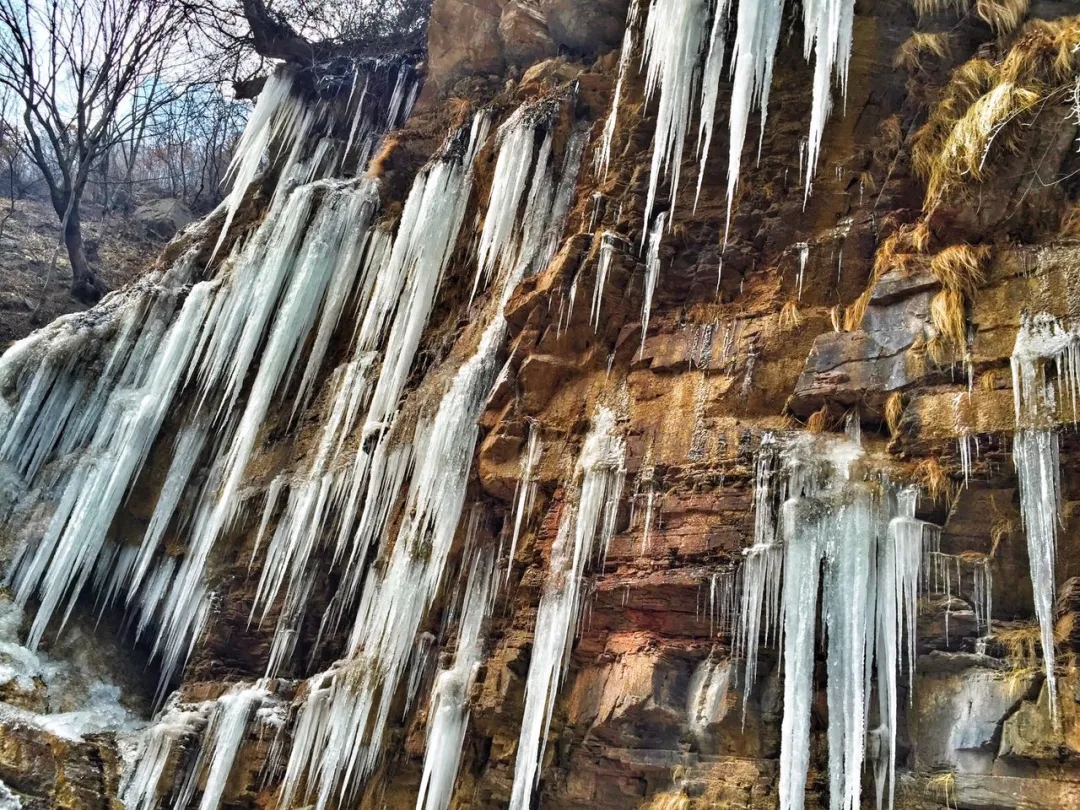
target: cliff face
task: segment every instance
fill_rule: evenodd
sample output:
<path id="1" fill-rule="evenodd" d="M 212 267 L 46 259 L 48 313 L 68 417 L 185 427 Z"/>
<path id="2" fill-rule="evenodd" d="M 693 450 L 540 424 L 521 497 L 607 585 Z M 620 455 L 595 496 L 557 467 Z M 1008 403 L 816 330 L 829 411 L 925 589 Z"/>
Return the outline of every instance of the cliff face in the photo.
<path id="1" fill-rule="evenodd" d="M 178 238 L 148 284 L 161 325 L 179 323 L 204 294 L 205 335 L 188 354 L 235 344 L 217 378 L 206 364 L 166 387 L 173 400 L 102 537 L 104 562 L 81 562 L 59 587 L 13 560 L 15 597 L 36 610 L 55 587 L 80 595 L 78 639 L 50 650 L 94 685 L 120 685 L 104 722 L 56 726 L 65 683 L 21 646 L 31 621 L 12 618 L 1 691 L 0 778 L 25 807 L 441 807 L 546 807 L 804 807 L 839 807 L 835 719 L 852 707 L 844 757 L 862 774 L 861 805 L 875 805 L 872 772 L 894 763 L 897 808 L 1080 808 L 1080 629 L 1080 558 L 1075 397 L 1078 296 L 1076 58 L 1080 25 L 1069 2 L 914 9 L 902 1 L 855 5 L 846 92 L 824 129 L 812 194 L 805 195 L 806 132 L 814 110 L 799 13 L 784 17 L 759 147 L 754 114 L 732 205 L 728 205 L 729 72 L 722 71 L 713 148 L 698 177 L 696 112 L 690 118 L 680 186 L 672 194 L 669 169 L 650 204 L 658 107 L 641 70 L 647 7 L 624 34 L 628 3 L 617 0 L 435 0 L 424 86 L 409 117 L 376 149 L 366 181 L 315 181 L 309 202 L 280 190 L 309 187 L 278 165 L 245 193 L 219 256 L 210 258 L 222 214 Z M 59 460 L 16 464 L 5 534 L 44 547 L 70 484 Z M 914 655 L 897 639 L 892 664 L 881 639 L 886 545 L 903 537 L 895 521 L 916 527 Z M 821 525 L 828 550 L 800 569 L 787 556 L 782 623 L 754 566 L 763 547 L 793 549 Z M 107 378 L 117 333 L 106 301 L 96 322 L 49 328 L 91 333 L 108 350 L 37 348 L 67 374 L 94 353 L 94 374 Z M 34 352 L 0 360 L 1 427 L 12 435 L 34 389 Z M 145 571 L 194 572 L 148 597 L 114 598 L 113 587 L 146 594 L 114 571 L 151 536 Z M 236 304 L 244 283 L 266 290 L 286 234 L 320 233 L 265 304 Z M 190 593 L 206 589 L 185 635 L 153 637 Z M 329 122 L 322 134 L 342 149 L 337 177 L 352 175 L 355 133 Z M 221 259 L 243 233 L 266 233 L 266 253 Z M 868 491 L 875 517 L 841 532 L 858 492 Z M 151 719 L 155 677 L 131 677 L 136 658 L 174 694 Z M 834 583 L 870 542 L 861 590 Z M 798 579 L 812 569 L 801 648 L 796 643 Z M 318 155 L 314 125 L 274 133 Z M 1025 478 L 1024 437 L 1054 440 Z M 780 504 L 789 496 L 821 510 L 800 523 Z M 197 382 L 218 399 L 235 413 L 202 413 Z M 295 312 L 293 345 L 278 347 L 280 313 Z M 885 708 L 883 671 L 896 671 L 893 721 Z M 1043 564 L 1040 531 L 1057 541 L 1049 573 Z M 765 492 L 786 474 L 787 495 L 771 507 Z M 854 640 L 842 675 L 835 669 L 840 638 Z M 399 270 L 405 294 L 377 308 Z M 87 659 L 116 628 L 108 662 Z M 45 441 L 0 450 L 7 464 Z M 537 784 L 515 772 L 528 757 L 537 761 Z M 807 752 L 805 780 L 791 763 L 793 750 Z M 919 487 L 910 515 L 901 507 L 907 485 Z M 799 469 L 820 469 L 826 483 L 801 481 Z M 262 382 L 277 351 L 279 385 Z M 251 367 L 236 365 L 251 331 Z M 797 707 L 794 671 L 810 686 Z M 773 631 L 747 623 L 756 606 Z M 766 462 L 772 442 L 783 447 L 774 470 Z M 338 261 L 320 277 L 320 249 Z"/>

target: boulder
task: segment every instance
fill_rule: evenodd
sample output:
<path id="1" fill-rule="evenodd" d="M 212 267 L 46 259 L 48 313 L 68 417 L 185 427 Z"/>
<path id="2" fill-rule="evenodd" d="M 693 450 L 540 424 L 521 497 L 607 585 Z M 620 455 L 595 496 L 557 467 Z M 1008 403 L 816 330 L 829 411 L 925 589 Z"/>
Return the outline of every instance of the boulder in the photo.
<path id="1" fill-rule="evenodd" d="M 162 238 L 169 239 L 194 220 L 194 216 L 186 204 L 176 199 L 160 199 L 140 205 L 134 212 L 135 219 L 149 234 Z"/>
<path id="2" fill-rule="evenodd" d="M 525 67 L 554 56 L 557 52 L 557 47 L 549 34 L 544 16 L 533 0 L 511 0 L 503 10 L 499 25 L 499 34 L 503 44 L 503 54 L 509 64 Z"/>
<path id="3" fill-rule="evenodd" d="M 428 50 L 429 76 L 442 86 L 446 86 L 457 79 L 470 74 L 500 72 L 505 65 L 499 29 L 505 0 L 436 0 L 433 5 L 429 26 Z"/>
<path id="4" fill-rule="evenodd" d="M 626 14 L 629 0 L 539 0 L 540 8 L 547 20 L 547 26 L 556 44 L 576 53 L 593 56 L 620 46 L 624 34 Z"/>

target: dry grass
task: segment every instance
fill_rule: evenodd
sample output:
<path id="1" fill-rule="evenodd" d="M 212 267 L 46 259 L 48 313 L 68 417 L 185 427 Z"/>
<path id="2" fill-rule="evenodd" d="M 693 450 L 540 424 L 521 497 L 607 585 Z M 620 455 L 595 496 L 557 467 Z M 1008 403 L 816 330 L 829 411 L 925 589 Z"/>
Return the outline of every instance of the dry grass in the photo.
<path id="1" fill-rule="evenodd" d="M 925 336 L 920 333 L 916 337 L 912 344 L 908 347 L 907 352 L 915 358 L 924 358 L 927 354 L 927 342 Z"/>
<path id="2" fill-rule="evenodd" d="M 803 323 L 803 318 L 799 310 L 797 301 L 794 299 L 789 299 L 783 306 L 779 315 L 779 327 L 781 331 L 790 331 L 799 328 Z"/>
<path id="3" fill-rule="evenodd" d="M 1018 34 L 999 65 L 983 58 L 972 59 L 955 70 L 923 127 L 916 133 L 912 155 L 913 167 L 928 183 L 924 210 L 930 211 L 946 197 L 964 192 L 969 184 L 987 181 L 1000 155 L 1020 153 L 1026 145 L 1028 128 L 1047 101 L 1071 88 L 1080 59 L 1074 48 L 1080 36 L 1080 17 L 1066 17 L 1050 22 L 1039 20 L 1028 22 Z M 1016 26 L 1026 12 L 1027 0 L 998 0 L 977 3 L 976 12 L 1002 33 Z"/>
<path id="4" fill-rule="evenodd" d="M 834 332 L 840 332 L 844 331 L 843 326 L 843 320 L 840 308 L 838 305 L 831 308 L 829 312 L 830 321 Z"/>
<path id="5" fill-rule="evenodd" d="M 989 370 L 982 374 L 977 381 L 977 388 L 981 391 L 989 393 L 995 391 L 997 387 L 997 372 L 993 370 Z"/>
<path id="6" fill-rule="evenodd" d="M 891 436 L 898 435 L 904 411 L 903 399 L 900 392 L 894 392 L 887 398 L 884 408 L 884 415 L 887 427 Z"/>
<path id="7" fill-rule="evenodd" d="M 961 293 L 969 297 L 973 297 L 978 287 L 985 279 L 984 268 L 990 256 L 990 246 L 973 246 L 965 243 L 950 246 L 937 253 L 930 262 L 930 271 L 945 289 Z"/>
<path id="8" fill-rule="evenodd" d="M 1058 231 L 1060 237 L 1068 239 L 1080 239 L 1080 204 L 1068 207 L 1063 214 Z"/>
<path id="9" fill-rule="evenodd" d="M 1004 647 L 1007 659 L 1011 668 L 1024 670 L 1040 667 L 1040 646 L 1041 632 L 1037 622 L 1022 627 L 999 630 L 995 635 L 996 640 Z"/>
<path id="10" fill-rule="evenodd" d="M 829 411 L 828 404 L 824 404 L 821 409 L 813 413 L 808 419 L 805 426 L 806 431 L 812 433 L 822 433 L 828 431 L 829 421 Z"/>
<path id="11" fill-rule="evenodd" d="M 945 343 L 939 348 L 946 349 L 961 350 L 966 344 L 966 329 L 965 300 L 962 293 L 952 289 L 943 289 L 937 293 L 931 303 L 931 322 L 937 333 L 931 343 L 939 339 Z M 939 358 L 934 356 L 935 352 L 933 345 L 927 347 L 934 361 L 939 363 Z"/>
<path id="12" fill-rule="evenodd" d="M 894 66 L 905 70 L 910 73 L 915 73 L 923 69 L 927 57 L 939 60 L 948 59 L 952 53 L 952 41 L 949 32 L 915 32 L 898 48 L 894 58 Z"/>
<path id="13" fill-rule="evenodd" d="M 383 145 L 380 151 L 370 162 L 368 168 L 368 175 L 373 178 L 377 178 L 385 174 L 388 170 L 395 153 L 401 145 L 400 140 L 393 136 L 389 136 L 383 141 Z"/>
<path id="14" fill-rule="evenodd" d="M 1076 613 L 1072 611 L 1068 611 L 1061 616 L 1055 624 L 1054 633 L 1054 640 L 1056 645 L 1064 645 L 1070 640 L 1076 627 L 1077 617 Z"/>
<path id="15" fill-rule="evenodd" d="M 1027 13 L 1029 5 L 1029 0 L 976 0 L 975 7 L 975 14 L 990 26 L 998 36 L 1012 33 L 1023 20 Z"/>
<path id="16" fill-rule="evenodd" d="M 950 771 L 933 776 L 928 782 L 928 786 L 931 790 L 940 791 L 943 795 L 944 801 L 946 808 L 953 808 L 954 804 L 956 789 L 956 777 L 955 772 Z"/>
<path id="17" fill-rule="evenodd" d="M 916 465 L 914 472 L 914 477 L 921 485 L 929 498 L 936 503 L 943 498 L 949 499 L 951 489 L 951 484 L 945 471 L 940 462 L 937 458 L 925 458 Z"/>
<path id="18" fill-rule="evenodd" d="M 690 805 L 690 798 L 683 792 L 680 790 L 661 793 L 654 796 L 647 806 L 648 810 L 687 810 Z"/>
<path id="19" fill-rule="evenodd" d="M 848 332 L 852 332 L 860 329 L 871 299 L 874 287 L 876 284 L 877 279 L 872 277 L 867 288 L 852 304 L 845 308 L 843 318 L 843 331 Z"/>
<path id="20" fill-rule="evenodd" d="M 939 14 L 949 12 L 964 13 L 968 8 L 969 4 L 969 0 L 913 0 L 912 5 L 920 19 Z"/>

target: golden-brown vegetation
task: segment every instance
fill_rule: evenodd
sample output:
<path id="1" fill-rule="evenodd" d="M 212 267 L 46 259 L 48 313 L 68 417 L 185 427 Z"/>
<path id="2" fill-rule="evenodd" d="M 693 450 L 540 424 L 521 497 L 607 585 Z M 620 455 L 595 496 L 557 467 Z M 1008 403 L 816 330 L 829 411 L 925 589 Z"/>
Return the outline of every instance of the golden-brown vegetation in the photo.
<path id="1" fill-rule="evenodd" d="M 969 297 L 973 297 L 978 287 L 984 279 L 984 267 L 990 255 L 990 248 L 986 246 L 974 246 L 964 243 L 947 247 L 938 253 L 931 259 L 930 266 L 931 273 L 942 285 L 945 289 L 961 293 Z"/>
<path id="2" fill-rule="evenodd" d="M 927 57 L 942 61 L 952 55 L 952 49 L 951 35 L 947 32 L 915 32 L 898 48 L 894 60 L 894 66 L 905 70 L 911 74 L 923 69 Z"/>
<path id="3" fill-rule="evenodd" d="M 779 315 L 779 328 L 783 331 L 790 331 L 798 328 L 803 324 L 803 319 L 798 307 L 798 302 L 794 299 L 789 299 L 783 306 Z"/>
<path id="4" fill-rule="evenodd" d="M 806 431 L 812 433 L 821 433 L 827 431 L 829 423 L 829 411 L 828 404 L 824 404 L 822 408 L 812 414 L 808 419 L 805 426 Z"/>
<path id="5" fill-rule="evenodd" d="M 938 502 L 944 497 L 949 496 L 951 487 L 950 482 L 943 467 L 938 459 L 933 457 L 922 459 L 916 466 L 914 472 L 914 479 L 920 483 L 928 497 L 934 502 Z"/>
<path id="6" fill-rule="evenodd" d="M 931 303 L 930 313 L 931 321 L 936 333 L 927 347 L 933 361 L 940 364 L 948 359 L 949 352 L 959 352 L 966 344 L 966 330 L 965 299 L 961 292 L 949 289 L 943 289 L 937 293 Z"/>
<path id="7" fill-rule="evenodd" d="M 1069 17 L 1051 21 L 1033 20 L 1022 28 L 999 64 L 978 56 L 956 69 L 914 140 L 911 163 L 928 184 L 924 208 L 928 213 L 954 192 L 962 194 L 970 184 L 983 182 L 991 176 L 999 155 L 1019 152 L 1025 142 L 1027 128 L 1047 102 L 1071 89 L 1080 59 L 1074 47 L 1080 38 L 1080 18 Z M 1026 0 L 996 0 L 976 4 L 976 13 L 1002 33 L 1014 28 L 1026 12 Z"/>
<path id="8" fill-rule="evenodd" d="M 900 392 L 893 392 L 886 400 L 884 408 L 884 415 L 887 427 L 891 436 L 895 436 L 898 434 L 902 419 L 904 410 L 903 399 Z"/>
<path id="9" fill-rule="evenodd" d="M 877 279 L 872 277 L 867 288 L 852 304 L 845 308 L 843 318 L 843 331 L 850 332 L 858 330 L 861 326 L 871 299 L 874 287 L 876 284 Z"/>
<path id="10" fill-rule="evenodd" d="M 1027 13 L 1030 0 L 976 0 L 975 7 L 975 14 L 990 26 L 998 36 L 1008 34 L 1015 30 L 1023 20 Z"/>

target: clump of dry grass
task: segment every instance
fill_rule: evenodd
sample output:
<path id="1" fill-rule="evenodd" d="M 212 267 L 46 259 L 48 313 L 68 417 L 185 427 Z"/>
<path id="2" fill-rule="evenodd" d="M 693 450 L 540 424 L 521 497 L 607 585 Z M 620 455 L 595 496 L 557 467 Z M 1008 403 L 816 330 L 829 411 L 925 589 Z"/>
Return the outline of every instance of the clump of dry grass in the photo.
<path id="1" fill-rule="evenodd" d="M 999 65 L 983 58 L 972 59 L 955 70 L 923 127 L 916 133 L 912 154 L 913 168 L 927 183 L 925 210 L 930 211 L 948 195 L 963 192 L 968 184 L 984 182 L 992 174 L 995 154 L 1016 154 L 1024 148 L 1026 129 L 1050 99 L 1072 87 L 1080 56 L 1074 49 L 1080 35 L 1080 18 L 1069 17 L 1051 21 L 1033 20 L 1023 27 Z M 1016 26 L 1026 13 L 1027 0 L 984 0 L 976 5 L 976 12 L 1001 33 Z"/>
<path id="2" fill-rule="evenodd" d="M 806 431 L 812 433 L 822 433 L 828 430 L 829 420 L 829 410 L 827 402 L 822 408 L 812 414 L 808 419 L 805 426 Z"/>
<path id="3" fill-rule="evenodd" d="M 907 352 L 915 358 L 922 358 L 926 356 L 928 351 L 927 346 L 927 341 L 924 335 L 920 333 L 915 338 L 911 345 L 908 347 Z"/>
<path id="4" fill-rule="evenodd" d="M 978 389 L 984 392 L 991 392 L 997 389 L 997 372 L 994 370 L 989 370 L 981 374 L 977 382 Z"/>
<path id="5" fill-rule="evenodd" d="M 1062 645 L 1068 642 L 1072 636 L 1076 628 L 1077 616 L 1075 612 L 1071 611 L 1067 611 L 1056 621 L 1054 631 L 1054 640 L 1057 645 Z"/>
<path id="6" fill-rule="evenodd" d="M 948 357 L 950 351 L 959 352 L 966 344 L 966 320 L 964 295 L 957 290 L 943 289 L 937 293 L 931 303 L 930 313 L 931 323 L 936 333 L 928 345 L 928 350 L 932 359 L 939 364 Z"/>
<path id="7" fill-rule="evenodd" d="M 783 306 L 779 315 L 779 326 L 782 331 L 790 331 L 798 328 L 803 324 L 803 319 L 798 307 L 798 302 L 794 299 L 789 299 Z"/>
<path id="8" fill-rule="evenodd" d="M 1073 205 L 1066 209 L 1063 215 L 1059 226 L 1058 233 L 1060 237 L 1074 239 L 1080 239 L 1080 205 Z"/>
<path id="9" fill-rule="evenodd" d="M 843 321 L 840 307 L 838 305 L 830 308 L 829 313 L 830 321 L 834 332 L 843 332 Z"/>
<path id="10" fill-rule="evenodd" d="M 894 392 L 887 398 L 884 408 L 884 415 L 887 427 L 891 436 L 898 435 L 904 411 L 903 399 L 900 392 Z"/>
<path id="11" fill-rule="evenodd" d="M 948 501 L 951 491 L 951 484 L 943 467 L 937 458 L 924 458 L 916 466 L 914 472 L 914 479 L 920 483 L 927 495 L 932 501 L 937 502 L 944 498 Z"/>
<path id="12" fill-rule="evenodd" d="M 959 13 L 965 12 L 968 8 L 969 0 L 913 0 L 912 5 L 921 20 L 927 17 L 952 11 Z"/>
<path id="13" fill-rule="evenodd" d="M 1030 0 L 976 0 L 975 7 L 975 14 L 990 26 L 999 36 L 1011 33 L 1017 28 L 1026 15 L 1030 4 Z"/>
<path id="14" fill-rule="evenodd" d="M 990 246 L 974 246 L 964 243 L 947 247 L 938 253 L 930 261 L 930 272 L 946 289 L 961 293 L 969 297 L 973 297 L 978 287 L 984 281 L 984 267 L 990 256 Z"/>
<path id="15" fill-rule="evenodd" d="M 848 332 L 852 332 L 858 330 L 861 326 L 871 299 L 874 287 L 876 284 L 877 278 L 871 277 L 869 285 L 865 291 L 850 305 L 845 308 L 843 316 L 843 331 Z"/>
<path id="16" fill-rule="evenodd" d="M 995 639 L 1004 647 L 1006 656 L 1012 670 L 1027 670 L 1040 667 L 1041 632 L 1037 622 L 1020 627 L 999 630 L 995 635 Z"/>
<path id="17" fill-rule="evenodd" d="M 687 810 L 690 804 L 690 799 L 683 791 L 677 790 L 657 794 L 647 806 L 651 810 Z"/>
<path id="18" fill-rule="evenodd" d="M 923 69 L 924 61 L 928 57 L 939 60 L 944 60 L 952 55 L 952 40 L 949 32 L 915 32 L 898 48 L 894 58 L 894 66 L 905 70 L 911 74 Z"/>
<path id="19" fill-rule="evenodd" d="M 948 771 L 934 776 L 929 780 L 928 785 L 932 790 L 940 791 L 943 795 L 945 805 L 949 810 L 953 809 L 956 790 L 956 774 L 952 771 Z"/>

